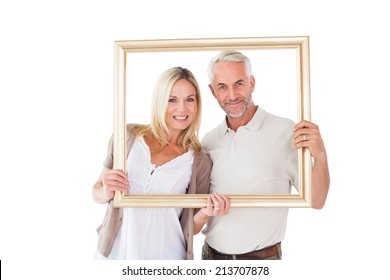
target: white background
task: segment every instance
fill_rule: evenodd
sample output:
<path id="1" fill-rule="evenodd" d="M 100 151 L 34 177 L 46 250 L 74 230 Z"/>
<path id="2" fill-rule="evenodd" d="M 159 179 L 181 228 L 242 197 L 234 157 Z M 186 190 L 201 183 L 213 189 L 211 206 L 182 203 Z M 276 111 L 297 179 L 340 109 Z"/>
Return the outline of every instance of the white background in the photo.
<path id="1" fill-rule="evenodd" d="M 274 269 L 268 279 L 327 279 L 337 277 L 362 277 L 375 279 L 388 277 L 389 223 L 389 194 L 388 169 L 390 139 L 388 131 L 390 82 L 389 30 L 390 22 L 386 1 L 252 1 L 248 0 L 180 1 L 176 0 L 154 1 L 1 1 L 0 8 L 0 119 L 1 124 L 0 153 L 0 256 L 3 276 L 8 279 L 68 279 L 72 277 L 100 279 L 123 279 L 120 268 L 132 262 L 91 262 L 97 238 L 95 229 L 101 221 L 105 207 L 92 202 L 91 188 L 100 173 L 109 135 L 112 131 L 114 41 L 136 39 L 209 38 L 310 35 L 312 120 L 320 126 L 327 149 L 331 174 L 331 188 L 325 208 L 319 211 L 310 209 L 291 209 L 286 237 L 283 243 L 283 261 L 269 266 Z M 193 267 L 205 266 L 204 262 L 194 261 Z M 150 104 L 142 104 L 141 109 L 148 110 Z"/>

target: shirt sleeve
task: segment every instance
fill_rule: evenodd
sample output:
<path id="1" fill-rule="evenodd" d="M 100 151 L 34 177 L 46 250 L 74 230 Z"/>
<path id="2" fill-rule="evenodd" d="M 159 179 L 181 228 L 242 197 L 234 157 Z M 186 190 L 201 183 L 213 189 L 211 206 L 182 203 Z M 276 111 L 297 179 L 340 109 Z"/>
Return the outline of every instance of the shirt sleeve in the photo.
<path id="1" fill-rule="evenodd" d="M 197 174 L 196 173 L 197 178 L 196 181 L 197 179 L 196 193 L 201 194 L 207 194 L 209 193 L 210 183 L 210 177 L 212 166 L 212 162 L 210 158 L 207 154 L 202 153 L 200 157 L 199 163 L 196 170 Z"/>
<path id="2" fill-rule="evenodd" d="M 111 136 L 110 140 L 108 145 L 106 158 L 103 163 L 104 167 L 111 169 L 113 168 L 113 136 Z"/>

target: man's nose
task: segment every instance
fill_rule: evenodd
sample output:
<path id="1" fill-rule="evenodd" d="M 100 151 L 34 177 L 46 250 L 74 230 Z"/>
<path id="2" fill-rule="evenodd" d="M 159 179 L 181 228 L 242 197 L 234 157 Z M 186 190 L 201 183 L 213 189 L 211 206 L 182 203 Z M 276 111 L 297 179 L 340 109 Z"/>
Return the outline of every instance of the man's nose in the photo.
<path id="1" fill-rule="evenodd" d="M 234 99 L 236 95 L 235 91 L 233 87 L 228 87 L 227 92 L 227 96 L 228 94 L 229 99 Z"/>

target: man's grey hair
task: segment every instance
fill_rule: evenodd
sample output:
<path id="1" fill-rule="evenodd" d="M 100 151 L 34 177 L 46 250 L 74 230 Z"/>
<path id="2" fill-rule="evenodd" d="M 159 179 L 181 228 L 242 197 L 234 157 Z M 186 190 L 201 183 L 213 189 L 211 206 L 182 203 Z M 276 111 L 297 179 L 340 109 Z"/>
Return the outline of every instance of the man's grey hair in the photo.
<path id="1" fill-rule="evenodd" d="M 228 50 L 226 51 L 222 51 L 209 62 L 208 69 L 208 74 L 211 84 L 213 84 L 214 76 L 214 67 L 216 63 L 221 62 L 239 62 L 244 63 L 245 69 L 245 73 L 248 78 L 250 78 L 252 74 L 251 62 L 250 62 L 249 58 L 240 52 L 232 50 Z"/>

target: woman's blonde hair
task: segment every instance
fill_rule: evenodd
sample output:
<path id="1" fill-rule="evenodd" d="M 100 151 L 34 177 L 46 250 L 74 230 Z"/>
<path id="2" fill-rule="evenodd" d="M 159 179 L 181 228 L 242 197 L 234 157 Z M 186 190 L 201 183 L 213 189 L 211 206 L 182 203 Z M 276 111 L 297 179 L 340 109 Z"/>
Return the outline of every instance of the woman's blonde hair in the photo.
<path id="1" fill-rule="evenodd" d="M 190 125 L 183 131 L 178 140 L 178 144 L 182 146 L 185 150 L 191 149 L 196 152 L 200 152 L 201 146 L 198 137 L 201 119 L 201 99 L 199 86 L 192 72 L 185 68 L 179 67 L 173 67 L 163 72 L 158 79 L 154 87 L 151 110 L 151 125 L 136 125 L 132 131 L 136 137 L 142 137 L 148 135 L 153 135 L 160 144 L 161 149 L 165 147 L 168 143 L 167 137 L 169 130 L 166 124 L 165 119 L 170 93 L 175 82 L 183 79 L 191 83 L 194 87 L 196 91 L 197 110 L 194 118 Z"/>

